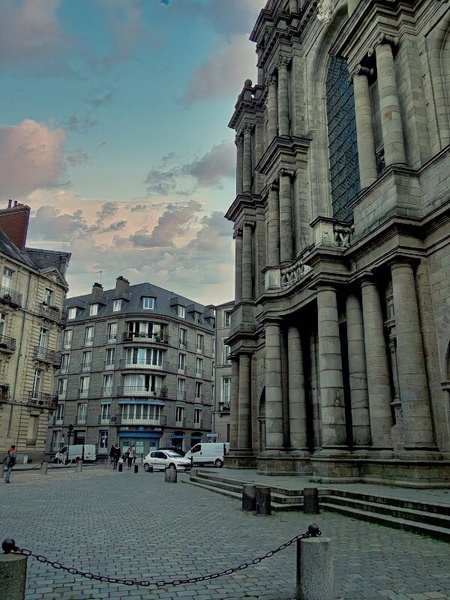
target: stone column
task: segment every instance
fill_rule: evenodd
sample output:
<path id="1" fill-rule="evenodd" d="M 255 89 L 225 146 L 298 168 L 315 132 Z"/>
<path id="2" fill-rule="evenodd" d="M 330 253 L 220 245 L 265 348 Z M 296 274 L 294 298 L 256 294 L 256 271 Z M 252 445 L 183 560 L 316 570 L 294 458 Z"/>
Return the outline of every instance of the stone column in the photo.
<path id="1" fill-rule="evenodd" d="M 288 366 L 289 410 L 290 442 L 292 447 L 297 450 L 305 450 L 307 447 L 307 425 L 305 384 L 303 360 L 301 341 L 299 330 L 295 326 L 290 326 L 288 330 Z"/>
<path id="2" fill-rule="evenodd" d="M 351 406 L 353 429 L 353 441 L 355 446 L 360 447 L 366 447 L 371 445 L 370 428 L 369 407 L 365 350 L 363 321 L 361 304 L 358 297 L 353 294 L 349 294 L 346 301 L 347 334 L 349 363 L 349 382 L 351 398 Z"/>
<path id="3" fill-rule="evenodd" d="M 270 451 L 275 449 L 279 450 L 283 448 L 283 431 L 282 398 L 281 348 L 281 334 L 280 325 L 276 323 L 266 323 L 265 328 L 265 373 L 266 395 L 266 449 Z"/>
<path id="4" fill-rule="evenodd" d="M 267 255 L 268 266 L 278 266 L 280 262 L 280 229 L 279 196 L 279 186 L 277 181 L 276 181 L 269 185 L 268 208 L 268 235 L 267 246 L 268 250 Z"/>
<path id="5" fill-rule="evenodd" d="M 238 399 L 239 395 L 239 365 L 238 360 L 234 359 L 233 358 L 231 366 L 231 384 L 230 407 L 230 449 L 234 450 L 238 448 L 238 430 L 239 408 L 239 403 Z"/>
<path id="6" fill-rule="evenodd" d="M 293 228 L 291 188 L 291 178 L 294 174 L 294 172 L 283 168 L 280 172 L 279 183 L 279 196 L 280 218 L 280 231 L 279 235 L 280 239 L 280 259 L 281 263 L 293 261 Z"/>
<path id="7" fill-rule="evenodd" d="M 239 356 L 239 386 L 238 397 L 239 409 L 238 432 L 238 448 L 241 450 L 251 448 L 251 417 L 250 384 L 250 371 L 251 359 L 250 355 L 243 354 Z"/>
<path id="8" fill-rule="evenodd" d="M 392 46 L 394 40 L 387 36 L 383 36 L 378 39 L 375 47 L 380 108 L 382 132 L 384 147 L 385 162 L 386 166 L 394 164 L 406 164 L 406 158 L 399 100 L 398 96 L 393 53 Z"/>
<path id="9" fill-rule="evenodd" d="M 373 126 L 373 118 L 370 100 L 368 76 L 371 71 L 359 65 L 353 75 L 353 80 L 355 104 L 355 111 L 358 146 L 358 152 L 361 188 L 365 188 L 371 185 L 377 178 L 377 172 L 374 135 Z"/>
<path id="10" fill-rule="evenodd" d="M 236 177 L 236 194 L 238 195 L 243 192 L 243 137 L 237 134 L 235 138 L 235 142 L 237 149 Z"/>
<path id="11" fill-rule="evenodd" d="M 408 262 L 396 262 L 391 265 L 397 349 L 398 380 L 404 429 L 405 447 L 409 449 L 434 449 L 434 440 L 429 397 L 427 376 L 423 349 L 423 345 L 413 266 Z"/>
<path id="12" fill-rule="evenodd" d="M 391 430 L 392 424 L 392 418 L 390 406 L 392 399 L 386 342 L 384 334 L 384 323 L 379 294 L 376 286 L 371 277 L 367 276 L 362 282 L 362 298 L 364 329 L 364 336 L 366 357 L 370 420 L 372 444 L 372 448 L 383 450 L 392 448 Z"/>
<path id="13" fill-rule="evenodd" d="M 273 139 L 277 136 L 278 132 L 278 115 L 277 92 L 277 80 L 275 76 L 269 77 L 268 88 L 267 110 L 268 112 L 267 145 L 269 145 Z"/>
<path id="14" fill-rule="evenodd" d="M 234 235 L 235 243 L 235 301 L 240 302 L 242 298 L 242 264 L 243 246 L 242 229 L 240 229 L 235 231 Z"/>
<path id="15" fill-rule="evenodd" d="M 318 323 L 319 367 L 320 397 L 320 409 L 322 432 L 322 450 L 344 449 L 346 437 L 344 394 L 342 363 L 336 289 L 330 285 L 319 285 L 317 292 Z"/>
<path id="16" fill-rule="evenodd" d="M 288 78 L 288 74 L 287 67 L 289 62 L 289 58 L 281 55 L 278 59 L 278 136 L 289 136 L 289 101 Z"/>
<path id="17" fill-rule="evenodd" d="M 250 300 L 253 296 L 253 274 L 252 231 L 254 227 L 254 223 L 246 220 L 243 225 L 243 239 L 242 262 L 242 300 Z"/>
<path id="18" fill-rule="evenodd" d="M 248 123 L 244 125 L 243 134 L 243 193 L 250 193 L 252 188 L 252 153 L 251 144 L 252 132 L 253 126 Z"/>

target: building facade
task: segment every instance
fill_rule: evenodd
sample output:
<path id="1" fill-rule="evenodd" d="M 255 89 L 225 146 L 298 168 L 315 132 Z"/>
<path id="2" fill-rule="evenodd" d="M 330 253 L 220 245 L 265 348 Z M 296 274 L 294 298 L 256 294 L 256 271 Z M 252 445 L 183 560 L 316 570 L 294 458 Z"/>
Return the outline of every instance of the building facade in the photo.
<path id="1" fill-rule="evenodd" d="M 148 283 L 132 285 L 122 277 L 117 277 L 115 289 L 104 290 L 100 284 L 95 283 L 90 294 L 68 299 L 66 304 L 67 320 L 61 343 L 61 367 L 57 377 L 56 391 L 58 406 L 49 429 L 48 452 L 50 456 L 64 444 L 96 444 L 98 456 L 107 455 L 112 444 L 119 443 L 122 449 L 134 444 L 139 459 L 155 447 L 176 446 L 186 450 L 199 441 L 206 441 L 211 428 L 213 342 L 214 338 L 214 311 L 190 300 Z"/>
<path id="2" fill-rule="evenodd" d="M 269 0 L 260 14 L 250 37 L 256 43 L 258 82 L 245 81 L 229 126 L 236 131 L 237 161 L 237 195 L 226 216 L 234 223 L 236 246 L 236 301 L 229 340 L 232 362 L 231 439 L 232 453 L 227 463 L 236 466 L 256 466 L 265 473 L 305 473 L 328 479 L 347 479 L 450 482 L 450 364 L 449 360 L 450 234 L 450 118 L 450 3 L 442 0 Z"/>
<path id="3" fill-rule="evenodd" d="M 57 402 L 53 394 L 55 370 L 59 367 L 61 359 L 58 349 L 61 331 L 64 322 L 63 307 L 67 290 L 65 275 L 70 257 L 69 253 L 26 248 L 26 242 L 30 212 L 30 207 L 16 202 L 9 201 L 9 207 L 0 210 L 0 453 L 14 443 L 20 459 L 26 454 L 31 462 L 42 460 L 44 456 L 48 423 Z"/>
<path id="4" fill-rule="evenodd" d="M 215 355 L 214 374 L 214 389 L 213 428 L 214 441 L 221 442 L 230 442 L 230 412 L 231 390 L 231 370 L 230 349 L 227 342 L 230 333 L 231 315 L 234 305 L 234 301 L 215 306 L 216 322 Z"/>

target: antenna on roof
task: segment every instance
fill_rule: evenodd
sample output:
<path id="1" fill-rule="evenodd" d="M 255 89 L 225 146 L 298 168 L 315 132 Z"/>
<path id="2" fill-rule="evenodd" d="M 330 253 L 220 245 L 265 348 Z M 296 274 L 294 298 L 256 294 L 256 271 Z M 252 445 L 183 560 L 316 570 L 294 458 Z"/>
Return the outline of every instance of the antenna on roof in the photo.
<path id="1" fill-rule="evenodd" d="M 99 274 L 99 283 L 102 284 L 102 270 L 95 272 Z"/>

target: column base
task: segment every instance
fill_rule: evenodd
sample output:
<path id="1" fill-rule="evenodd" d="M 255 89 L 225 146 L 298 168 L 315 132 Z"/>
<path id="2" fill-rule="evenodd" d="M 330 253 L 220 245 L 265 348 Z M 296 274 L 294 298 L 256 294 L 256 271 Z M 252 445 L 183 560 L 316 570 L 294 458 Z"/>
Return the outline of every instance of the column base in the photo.
<path id="1" fill-rule="evenodd" d="M 246 449 L 233 449 L 225 456 L 224 461 L 224 467 L 232 468 L 237 469 L 253 469 L 257 467 L 257 460 L 252 448 Z"/>
<path id="2" fill-rule="evenodd" d="M 297 450 L 293 451 L 289 451 L 285 449 L 268 449 L 257 456 L 257 473 L 265 475 L 287 475 L 291 476 L 308 475 L 312 475 L 312 468 L 310 456 L 307 450 L 303 451 Z"/>

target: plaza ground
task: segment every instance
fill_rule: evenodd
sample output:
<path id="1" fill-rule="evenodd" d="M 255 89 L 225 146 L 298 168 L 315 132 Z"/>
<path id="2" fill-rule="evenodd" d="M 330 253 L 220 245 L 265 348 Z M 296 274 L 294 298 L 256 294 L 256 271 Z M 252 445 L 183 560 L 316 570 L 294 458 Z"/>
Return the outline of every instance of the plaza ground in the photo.
<path id="1" fill-rule="evenodd" d="M 177 484 L 164 483 L 164 474 L 126 471 L 119 473 L 102 466 L 84 468 L 81 474 L 72 469 L 51 469 L 46 477 L 37 471 L 13 471 L 10 485 L 0 484 L 0 538 L 14 537 L 17 545 L 83 571 L 134 579 L 172 580 L 214 573 L 249 562 L 305 531 L 312 520 L 318 523 L 324 535 L 334 540 L 336 599 L 344 600 L 450 600 L 450 545 L 413 534 L 355 520 L 329 513 L 323 513 L 312 518 L 301 513 L 279 513 L 268 518 L 242 512 L 238 501 L 183 483 L 189 476 L 180 473 Z M 29 558 L 27 600 L 83 600 L 108 598 L 134 600 L 154 599 L 241 600 L 287 600 L 295 597 L 296 551 L 294 544 L 270 558 L 231 575 L 205 582 L 175 586 L 166 585 L 160 589 L 133 587 L 89 580 L 53 568 Z"/>

